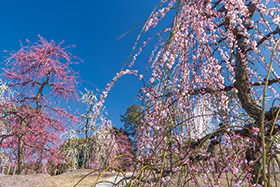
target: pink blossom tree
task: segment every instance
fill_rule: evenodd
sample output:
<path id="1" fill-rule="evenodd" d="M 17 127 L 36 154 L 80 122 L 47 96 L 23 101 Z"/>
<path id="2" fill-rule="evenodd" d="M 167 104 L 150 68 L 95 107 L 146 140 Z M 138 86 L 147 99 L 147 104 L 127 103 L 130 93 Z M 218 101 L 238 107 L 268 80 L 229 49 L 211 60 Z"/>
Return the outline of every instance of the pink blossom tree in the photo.
<path id="1" fill-rule="evenodd" d="M 280 132 L 280 126 L 277 124 L 280 108 L 277 104 L 279 100 L 279 85 L 280 79 L 278 74 L 280 64 L 279 53 L 280 49 L 279 42 L 280 28 L 279 1 L 273 0 L 215 0 L 211 1 L 199 0 L 164 0 L 156 7 L 140 32 L 147 32 L 151 30 L 168 14 L 167 21 L 173 18 L 165 29 L 156 33 L 141 46 L 132 59 L 127 68 L 132 68 L 143 48 L 154 38 L 157 44 L 152 52 L 148 65 L 151 74 L 141 91 L 140 98 L 143 102 L 144 110 L 143 117 L 137 131 L 137 148 L 138 152 L 136 164 L 138 168 L 132 178 L 131 183 L 139 185 L 147 185 L 185 186 L 191 183 L 197 186 L 222 186 L 261 185 L 268 186 L 278 182 L 275 170 L 271 170 L 271 163 L 276 161 L 280 165 L 277 155 L 279 151 L 276 140 Z M 203 129 L 206 134 L 202 137 L 198 129 Z M 213 129 L 205 129 L 204 127 L 216 127 Z M 106 89 L 103 98 L 107 95 L 108 89 Z M 273 99 L 268 100 L 267 94 Z M 131 72 L 136 70 L 126 70 Z"/>
<path id="2" fill-rule="evenodd" d="M 76 96 L 75 92 L 76 76 L 70 66 L 74 64 L 72 56 L 66 49 L 62 47 L 62 43 L 57 44 L 53 41 L 49 42 L 39 35 L 40 40 L 33 44 L 27 41 L 28 46 L 22 46 L 17 52 L 12 52 L 10 57 L 6 61 L 8 66 L 4 70 L 3 76 L 8 84 L 8 87 L 15 92 L 8 101 L 2 102 L 0 106 L 1 120 L 3 126 L 0 132 L 5 132 L 0 135 L 1 141 L 0 147 L 12 158 L 12 161 L 17 163 L 17 170 L 19 174 L 24 170 L 24 162 L 31 162 L 41 164 L 42 162 L 51 161 L 57 163 L 61 161 L 61 153 L 59 153 L 57 147 L 60 141 L 59 134 L 64 131 L 68 124 L 76 120 L 76 117 L 60 106 L 71 97 Z"/>
<path id="3" fill-rule="evenodd" d="M 138 145 L 141 150 L 141 156 L 143 160 L 149 160 L 152 169 L 146 173 L 159 173 L 158 183 L 171 183 L 175 173 L 185 173 L 181 184 L 190 180 L 197 185 L 201 185 L 200 176 L 207 186 L 220 185 L 222 176 L 226 173 L 227 177 L 233 179 L 227 185 L 242 185 L 246 183 L 267 185 L 272 181 L 272 177 L 268 175 L 269 162 L 275 159 L 279 161 L 276 156 L 277 150 L 274 138 L 279 134 L 278 115 L 280 110 L 275 101 L 279 98 L 279 70 L 280 62 L 278 54 L 280 49 L 278 44 L 280 31 L 279 26 L 279 1 L 226 1 L 184 0 L 180 1 L 170 0 L 162 2 L 152 14 L 144 27 L 145 32 L 152 29 L 168 13 L 174 11 L 173 19 L 169 26 L 159 34 L 159 42 L 152 54 L 150 61 L 152 74 L 147 86 L 142 89 L 146 112 L 140 128 L 142 134 L 139 138 Z M 203 116 L 212 118 L 212 124 L 217 128 L 203 137 L 194 136 L 195 132 L 189 132 L 209 124 L 203 120 L 194 120 Z M 196 109 L 197 105 L 201 105 L 201 98 L 207 103 L 211 103 L 211 112 L 204 113 Z M 266 91 L 268 87 L 269 93 L 275 100 L 268 102 L 266 98 Z"/>

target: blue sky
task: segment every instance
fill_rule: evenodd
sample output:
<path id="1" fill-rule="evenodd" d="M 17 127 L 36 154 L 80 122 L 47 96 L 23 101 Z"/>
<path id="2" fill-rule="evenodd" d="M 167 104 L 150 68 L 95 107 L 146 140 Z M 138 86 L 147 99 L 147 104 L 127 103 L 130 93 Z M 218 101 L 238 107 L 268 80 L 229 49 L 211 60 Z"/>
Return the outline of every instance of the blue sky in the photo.
<path id="1" fill-rule="evenodd" d="M 136 25 L 148 18 L 149 14 L 160 1 L 158 0 L 143 0 L 139 1 L 123 0 L 110 1 L 84 0 L 50 0 L 46 1 L 26 0 L 10 0 L 0 2 L 1 29 L 0 33 L 0 51 L 7 50 L 16 50 L 20 48 L 19 41 L 28 39 L 33 42 L 38 40 L 38 34 L 49 40 L 54 39 L 57 43 L 65 39 L 65 46 L 75 44 L 77 48 L 71 49 L 72 54 L 79 57 L 85 61 L 75 67 L 75 71 L 79 72 L 79 87 L 82 91 L 84 87 L 89 89 L 93 89 L 97 88 L 103 90 L 108 82 L 111 80 L 120 69 L 127 58 L 132 48 L 140 29 L 136 29 L 117 42 L 115 39 Z M 109 94 L 108 98 L 105 103 L 109 117 L 117 127 L 121 127 L 120 118 L 120 114 L 124 114 L 127 107 L 131 105 L 135 102 L 137 93 L 141 86 L 141 82 L 135 76 L 125 76 L 119 80 Z M 146 50 L 138 60 L 136 66 L 141 69 L 147 62 L 150 50 Z M 2 52 L 1 57 L 1 68 L 6 55 L 6 54 Z M 82 108 L 82 104 L 77 104 L 75 109 Z"/>

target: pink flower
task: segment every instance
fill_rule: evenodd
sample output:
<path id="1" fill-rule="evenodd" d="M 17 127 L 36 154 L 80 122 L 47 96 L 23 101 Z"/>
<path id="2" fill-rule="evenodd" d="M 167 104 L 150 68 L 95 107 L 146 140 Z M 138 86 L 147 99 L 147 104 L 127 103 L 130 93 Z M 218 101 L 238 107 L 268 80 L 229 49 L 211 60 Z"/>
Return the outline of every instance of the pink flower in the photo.
<path id="1" fill-rule="evenodd" d="M 255 127 L 252 128 L 253 135 L 255 135 L 256 136 L 260 130 L 259 128 Z"/>
<path id="2" fill-rule="evenodd" d="M 232 169 L 233 174 L 237 174 L 239 170 L 238 168 L 234 167 Z"/>
<path id="3" fill-rule="evenodd" d="M 273 19 L 273 23 L 277 25 L 280 23 L 280 16 L 277 16 L 277 17 Z"/>

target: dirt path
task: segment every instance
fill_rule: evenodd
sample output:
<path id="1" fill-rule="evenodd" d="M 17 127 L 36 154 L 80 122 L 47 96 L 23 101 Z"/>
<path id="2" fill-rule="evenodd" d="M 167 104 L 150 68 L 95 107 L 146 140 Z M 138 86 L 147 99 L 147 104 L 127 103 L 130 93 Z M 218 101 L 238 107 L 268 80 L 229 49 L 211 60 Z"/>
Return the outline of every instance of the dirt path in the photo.
<path id="1" fill-rule="evenodd" d="M 18 175 L 14 176 L 8 176 L 0 174 L 0 187 L 72 187 L 84 176 L 88 174 L 92 170 L 73 170 L 75 171 L 70 171 L 60 175 L 56 176 L 52 176 L 45 174 Z M 118 181 L 123 177 L 121 176 L 116 179 L 117 173 L 108 172 L 98 181 L 103 181 L 99 183 L 98 182 L 97 187 L 111 187 L 113 183 L 109 183 L 111 182 Z M 80 182 L 76 187 L 88 187 L 92 185 L 96 180 L 98 176 L 98 173 L 93 173 Z M 227 186 L 226 180 L 222 179 L 220 185 L 223 186 Z M 278 172 L 277 177 L 278 185 L 280 182 L 280 173 Z M 189 185 L 194 187 L 194 184 Z M 106 183 L 105 181 L 110 181 Z M 275 186 L 273 181 L 273 186 Z M 129 176 L 129 174 L 126 175 Z M 247 186 L 249 185 L 244 185 Z"/>
<path id="2" fill-rule="evenodd" d="M 22 175 L 12 176 L 0 175 L 0 187 L 73 187 L 80 179 L 91 171 L 92 170 L 76 170 L 74 171 L 70 171 L 60 175 L 56 176 L 52 176 L 45 174 L 40 174 Z M 95 181 L 97 179 L 98 173 L 95 173 L 90 175 L 80 182 L 77 186 L 78 187 L 88 187 L 92 185 Z M 104 174 L 104 176 L 99 180 L 102 181 L 107 181 L 114 182 L 116 177 L 116 173 L 109 173 L 109 172 Z M 111 183 L 107 183 L 103 182 L 98 184 L 98 187 L 111 187 L 112 185 Z M 118 181 L 122 178 L 118 176 L 117 181 Z"/>

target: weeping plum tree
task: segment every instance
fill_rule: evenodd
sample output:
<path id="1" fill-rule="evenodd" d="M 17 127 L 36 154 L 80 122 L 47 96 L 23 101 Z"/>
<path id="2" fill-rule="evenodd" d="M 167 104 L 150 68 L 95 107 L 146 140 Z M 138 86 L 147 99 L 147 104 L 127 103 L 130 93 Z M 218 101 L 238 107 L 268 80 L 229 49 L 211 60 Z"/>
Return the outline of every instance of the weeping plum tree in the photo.
<path id="1" fill-rule="evenodd" d="M 134 56 L 128 67 L 132 69 L 138 55 L 152 38 L 157 41 L 148 63 L 151 74 L 140 95 L 144 106 L 144 113 L 137 131 L 137 146 L 138 154 L 135 163 L 138 167 L 130 182 L 134 184 L 149 186 L 161 185 L 172 186 L 185 186 L 192 183 L 197 186 L 207 186 L 276 185 L 280 185 L 275 171 L 280 165 L 278 156 L 279 152 L 279 133 L 280 127 L 277 123 L 280 110 L 277 105 L 279 98 L 279 85 L 280 79 L 278 73 L 280 64 L 279 55 L 280 15 L 279 2 L 274 0 L 174 0 L 164 0 L 156 7 L 145 24 L 141 32 L 150 32 L 168 14 L 167 18 L 162 24 L 173 18 L 164 30 L 154 29 L 155 34 L 145 42 Z M 103 93 L 105 98 L 109 89 L 114 84 L 115 78 Z M 201 137 L 198 129 L 204 129 L 205 135 Z M 136 70 L 127 70 L 120 73 L 131 72 Z M 277 167 L 271 167 L 278 163 Z"/>
<path id="2" fill-rule="evenodd" d="M 84 135 L 85 141 L 83 145 L 82 157 L 83 157 L 81 166 L 83 169 L 86 165 L 89 166 L 91 158 L 93 145 L 92 139 L 97 127 L 96 121 L 98 116 L 96 115 L 95 114 L 97 99 L 98 98 L 94 95 L 93 91 L 85 89 L 86 93 L 83 93 L 81 99 L 81 101 L 87 105 L 87 109 L 86 113 L 81 115 L 81 117 L 83 120 L 83 125 L 80 131 L 80 132 L 84 132 Z"/>
<path id="3" fill-rule="evenodd" d="M 82 117 L 84 121 L 81 131 L 85 133 L 84 155 L 83 164 L 91 165 L 92 168 L 97 169 L 107 167 L 110 163 L 114 162 L 113 166 L 118 166 L 122 167 L 126 169 L 130 167 L 131 161 L 129 157 L 133 156 L 132 155 L 132 143 L 129 138 L 129 135 L 125 132 L 116 128 L 112 125 L 111 121 L 104 117 L 106 113 L 103 107 L 102 112 L 97 114 L 101 110 L 98 110 L 98 106 L 99 101 L 92 91 L 86 89 L 86 93 L 82 94 L 82 102 L 87 103 L 87 110 L 86 114 L 83 114 Z M 124 154 L 128 155 L 121 158 L 123 159 L 114 160 L 118 155 Z"/>
<path id="4" fill-rule="evenodd" d="M 82 92 L 81 101 L 88 106 L 85 113 L 81 115 L 82 120 L 81 124 L 77 126 L 77 130 L 72 129 L 67 133 L 68 137 L 64 144 L 61 147 L 61 149 L 65 154 L 70 163 L 70 168 L 88 168 L 97 170 L 101 170 L 105 167 L 108 167 L 111 163 L 115 168 L 120 167 L 126 170 L 131 168 L 132 146 L 132 142 L 130 141 L 129 136 L 125 131 L 119 130 L 112 125 L 111 121 L 106 118 L 105 108 L 102 108 L 102 112 L 97 114 L 97 110 L 99 101 L 97 96 L 95 95 L 93 91 L 85 89 L 85 93 Z M 119 159 L 115 159 L 120 155 L 124 155 Z"/>
<path id="5" fill-rule="evenodd" d="M 59 102 L 67 101 L 70 97 L 75 96 L 75 81 L 76 75 L 69 66 L 74 63 L 71 55 L 65 48 L 61 47 L 61 43 L 57 44 L 53 41 L 48 42 L 39 35 L 40 40 L 33 44 L 27 41 L 28 46 L 22 46 L 17 52 L 12 52 L 10 57 L 6 60 L 7 67 L 4 71 L 4 80 L 8 83 L 8 87 L 14 91 L 14 93 L 9 100 L 1 103 L 0 107 L 2 128 L 0 132 L 5 132 L 0 135 L 0 142 L 1 150 L 11 157 L 12 162 L 17 162 L 17 170 L 19 174 L 23 171 L 25 162 L 31 162 L 41 164 L 42 162 L 51 161 L 58 164 L 63 155 L 56 148 L 60 140 L 59 136 L 65 129 L 67 125 L 76 120 L 75 116 L 59 106 Z"/>
<path id="6" fill-rule="evenodd" d="M 266 102 L 265 94 L 262 90 L 268 87 L 274 100 L 278 98 L 279 84 L 280 79 L 277 73 L 280 63 L 278 56 L 279 48 L 277 41 L 280 33 L 279 24 L 279 3 L 275 1 L 195 1 L 188 0 L 184 1 L 164 1 L 159 8 L 150 18 L 145 27 L 146 31 L 153 27 L 169 12 L 174 11 L 175 15 L 173 21 L 165 30 L 161 32 L 159 44 L 153 53 L 152 66 L 152 76 L 149 81 L 149 86 L 143 89 L 147 113 L 143 123 L 142 135 L 139 142 L 144 158 L 148 155 L 151 166 L 163 176 L 158 182 L 167 182 L 173 176 L 174 170 L 185 174 L 185 181 L 191 180 L 198 185 L 199 177 L 203 177 L 206 185 L 219 185 L 219 180 L 225 172 L 228 179 L 232 173 L 232 180 L 227 180 L 227 185 L 241 185 L 247 182 L 254 184 L 268 184 L 269 180 L 266 172 L 269 166 L 266 161 L 266 156 L 277 159 L 274 136 L 279 133 L 279 127 L 276 123 L 278 117 L 279 107 L 274 106 L 275 102 Z M 202 115 L 194 110 L 201 97 L 208 103 L 212 103 L 212 121 L 217 130 L 201 138 L 193 136 L 194 140 L 188 141 L 189 136 L 183 134 L 195 134 L 195 132 L 187 133 L 191 128 L 206 125 L 194 119 Z M 171 150 L 167 147 L 172 144 Z"/>
<path id="7" fill-rule="evenodd" d="M 117 128 L 113 127 L 110 120 L 103 119 L 101 124 L 99 128 L 98 128 L 94 137 L 93 152 L 92 162 L 95 167 L 96 168 L 100 169 L 101 168 L 105 168 L 109 166 L 116 168 L 120 167 L 123 169 L 127 169 L 131 168 L 132 147 L 132 143 L 129 139 L 128 134 L 123 131 L 117 129 Z M 118 156 L 123 154 L 123 156 L 119 159 L 117 159 Z"/>

